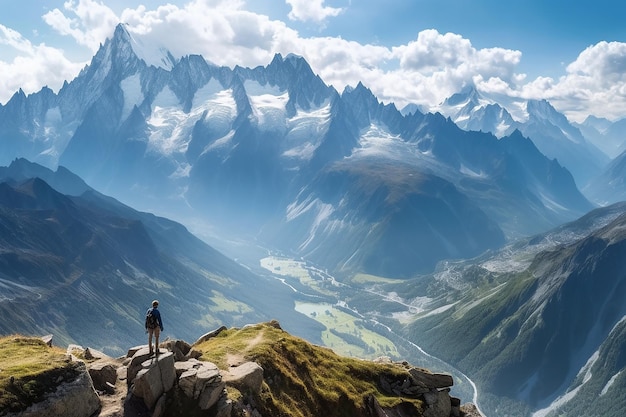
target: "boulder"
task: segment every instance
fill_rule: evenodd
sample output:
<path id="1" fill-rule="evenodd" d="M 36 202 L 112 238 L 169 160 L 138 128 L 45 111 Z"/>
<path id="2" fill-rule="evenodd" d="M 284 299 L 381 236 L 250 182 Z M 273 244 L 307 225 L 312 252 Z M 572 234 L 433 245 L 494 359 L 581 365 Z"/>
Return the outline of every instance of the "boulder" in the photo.
<path id="1" fill-rule="evenodd" d="M 174 353 L 176 361 L 183 361 L 187 359 L 188 355 L 191 350 L 191 346 L 183 340 L 169 340 L 161 344 L 161 346 Z"/>
<path id="2" fill-rule="evenodd" d="M 225 395 L 225 383 L 221 381 L 217 381 L 205 385 L 198 399 L 198 405 L 201 410 L 207 410 L 217 403 L 220 398 Z"/>
<path id="3" fill-rule="evenodd" d="M 218 368 L 215 364 L 208 362 L 202 362 L 195 360 L 191 360 L 186 362 L 180 362 L 176 364 L 176 372 L 179 373 L 178 386 L 182 393 L 187 397 L 198 401 L 198 407 L 203 410 L 208 409 L 215 405 L 222 396 L 225 386 Z"/>
<path id="4" fill-rule="evenodd" d="M 175 362 L 175 366 L 176 372 L 178 379 L 185 372 L 192 369 L 196 369 L 200 367 L 201 366 L 201 362 L 195 359 L 188 359 L 190 360 Z"/>
<path id="5" fill-rule="evenodd" d="M 148 350 L 149 348 L 147 344 L 145 345 L 141 345 L 132 347 L 128 349 L 126 357 L 131 358 L 139 351 L 144 349 Z"/>
<path id="6" fill-rule="evenodd" d="M 475 405 L 471 403 L 466 403 L 468 404 L 463 404 L 460 408 L 461 416 L 466 417 L 483 417 L 483 416 Z"/>
<path id="7" fill-rule="evenodd" d="M 85 348 L 82 346 L 74 344 L 69 344 L 66 350 L 67 354 L 76 357 L 74 358 L 82 359 L 90 361 L 101 359 L 112 360 L 110 357 L 102 352 L 89 347 Z"/>
<path id="8" fill-rule="evenodd" d="M 161 396 L 172 389 L 176 380 L 176 373 L 174 363 L 174 355 L 170 351 L 159 355 L 153 356 L 141 363 L 141 368 L 133 379 L 132 386 L 132 394 L 137 397 L 142 398 L 147 408 L 152 409 Z"/>
<path id="9" fill-rule="evenodd" d="M 155 356 L 150 354 L 149 349 L 146 344 L 146 346 L 140 348 L 135 350 L 127 366 L 127 380 L 130 385 L 137 374 L 142 368 L 145 361 L 149 360 Z M 168 352 L 166 351 L 167 350 L 159 349 L 160 356 Z M 134 350 L 132 348 L 129 353 Z"/>
<path id="10" fill-rule="evenodd" d="M 95 414 L 100 408 L 100 400 L 94 388 L 85 364 L 81 362 L 78 364 L 79 374 L 75 380 L 61 383 L 54 392 L 50 394 L 42 401 L 32 405 L 25 410 L 19 413 L 10 413 L 5 417 L 56 417 L 60 416 L 69 417 L 89 417 Z"/>
<path id="11" fill-rule="evenodd" d="M 423 394 L 424 400 L 427 406 L 423 413 L 423 417 L 450 417 L 452 409 L 450 396 L 447 390 L 438 391 L 434 388 L 430 393 Z"/>
<path id="12" fill-rule="evenodd" d="M 221 396 L 218 402 L 217 407 L 216 417 L 231 417 L 233 408 L 233 405 L 232 400 L 228 399 L 226 395 L 222 396 Z"/>
<path id="13" fill-rule="evenodd" d="M 222 326 L 218 328 L 205 334 L 201 336 L 192 344 L 196 345 L 217 336 L 220 333 L 225 330 L 227 330 L 227 326 Z"/>
<path id="14" fill-rule="evenodd" d="M 425 386 L 429 388 L 445 388 L 453 386 L 453 380 L 452 376 L 447 374 L 443 374 L 431 373 L 425 370 L 417 368 L 412 368 L 408 371 L 412 379 L 413 385 L 421 386 Z"/>
<path id="15" fill-rule="evenodd" d="M 52 347 L 52 343 L 53 335 L 51 334 L 47 334 L 49 335 L 42 336 L 41 338 L 48 347 Z"/>
<path id="16" fill-rule="evenodd" d="M 165 416 L 166 400 L 167 400 L 166 395 L 162 395 L 158 400 L 156 404 L 152 413 L 151 417 L 161 417 Z"/>
<path id="17" fill-rule="evenodd" d="M 260 393 L 263 381 L 263 369 L 257 362 L 247 362 L 238 366 L 229 368 L 229 370 L 223 374 L 224 382 L 235 387 L 242 391 L 250 391 L 255 394 Z"/>
<path id="18" fill-rule="evenodd" d="M 450 416 L 453 417 L 460 417 L 461 415 L 460 407 L 461 405 L 461 401 L 460 399 L 455 397 L 451 397 L 451 412 Z"/>
<path id="19" fill-rule="evenodd" d="M 89 374 L 93 382 L 94 388 L 99 391 L 109 391 L 110 389 L 107 385 L 107 383 L 115 385 L 118 376 L 117 372 L 117 368 L 111 364 L 100 362 L 90 364 L 89 369 Z"/>

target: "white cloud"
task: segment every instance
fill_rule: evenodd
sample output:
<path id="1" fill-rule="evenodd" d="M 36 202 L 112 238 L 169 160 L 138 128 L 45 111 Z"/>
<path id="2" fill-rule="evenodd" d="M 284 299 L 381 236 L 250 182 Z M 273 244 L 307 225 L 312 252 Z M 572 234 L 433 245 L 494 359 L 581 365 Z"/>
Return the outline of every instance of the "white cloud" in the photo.
<path id="1" fill-rule="evenodd" d="M 566 73 L 558 79 L 542 77 L 530 81 L 517 71 L 523 55 L 520 51 L 500 48 L 476 49 L 468 38 L 452 33 L 442 34 L 433 29 L 421 31 L 413 41 L 391 47 L 361 43 L 336 37 L 302 37 L 285 23 L 247 10 L 244 0 L 191 0 L 181 6 L 169 3 L 155 7 L 141 6 L 123 9 L 119 17 L 99 0 L 73 0 L 65 2 L 62 10 L 55 9 L 44 15 L 44 21 L 57 31 L 70 37 L 93 52 L 113 31 L 118 21 L 127 22 L 129 31 L 144 38 L 147 44 L 161 44 L 178 57 L 190 54 L 201 54 L 210 62 L 231 67 L 238 65 L 251 67 L 268 64 L 275 53 L 295 53 L 304 57 L 323 80 L 341 92 L 346 85 L 356 85 L 360 80 L 384 102 L 394 102 L 400 108 L 409 103 L 434 106 L 469 83 L 473 83 L 481 90 L 496 94 L 548 100 L 559 110 L 578 120 L 590 113 L 611 118 L 626 117 L 626 44 L 617 42 L 601 42 L 588 48 L 566 67 Z M 19 88 L 32 92 L 47 84 L 53 88 L 60 86 L 63 79 L 71 80 L 84 64 L 69 61 L 61 50 L 43 45 L 36 46 L 16 32 L 0 25 L 0 42 L 14 49 L 16 57 L 12 62 L 0 62 L 0 69 L 5 76 L 0 82 L 1 92 L 11 94 Z M 338 9 L 326 7 L 323 1 L 306 1 L 286 0 L 292 8 L 292 18 L 319 22 L 338 13 Z M 0 103 L 9 97 L 0 95 Z"/>
<path id="2" fill-rule="evenodd" d="M 55 90 L 59 89 L 65 80 L 73 78 L 85 63 L 74 63 L 67 59 L 62 51 L 44 44 L 34 45 L 16 31 L 0 24 L 0 44 L 7 45 L 15 51 L 15 57 L 10 61 L 0 61 L 0 74 L 4 74 L 0 78 L 0 103 L 6 103 L 14 93 L 21 89 L 27 94 L 39 91 L 42 87 L 46 85 Z"/>
<path id="3" fill-rule="evenodd" d="M 524 97 L 531 98 L 544 98 L 548 100 L 559 110 L 566 113 L 572 120 L 582 121 L 590 114 L 611 119 L 626 117 L 626 43 L 602 41 L 594 45 L 590 46 L 580 53 L 576 60 L 566 67 L 566 74 L 557 80 L 546 77 L 541 77 L 526 84 L 520 89 Z"/>
<path id="4" fill-rule="evenodd" d="M 441 34 L 432 28 L 419 33 L 417 39 L 406 44 L 392 48 L 393 55 L 399 62 L 399 68 L 391 71 L 393 75 L 390 79 L 391 84 L 387 90 L 391 93 L 387 98 L 398 103 L 400 108 L 409 101 L 424 105 L 436 105 L 452 94 L 458 91 L 466 84 L 481 82 L 487 86 L 483 80 L 489 80 L 488 84 L 493 87 L 496 83 L 500 86 L 514 84 L 523 78 L 523 75 L 515 73 L 521 59 L 521 52 L 500 48 L 475 49 L 470 41 L 460 35 L 452 33 Z"/>
<path id="5" fill-rule="evenodd" d="M 233 65 L 254 66 L 269 63 L 274 53 L 283 47 L 295 47 L 298 39 L 297 32 L 287 27 L 283 22 L 270 20 L 267 16 L 252 13 L 243 9 L 243 3 L 226 1 L 220 2 L 212 2 L 195 0 L 182 7 L 171 5 L 160 6 L 152 11 L 143 6 L 133 9 L 127 9 L 122 12 L 121 20 L 129 25 L 129 31 L 139 34 L 155 42 L 158 41 L 176 56 L 199 54 L 209 61 L 218 65 L 235 66 Z"/>
<path id="6" fill-rule="evenodd" d="M 75 17 L 67 17 L 62 11 L 56 8 L 42 16 L 46 23 L 58 32 L 64 35 L 68 35 L 75 39 L 78 44 L 88 47 L 92 52 L 96 51 L 101 43 L 113 33 L 113 29 L 120 21 L 113 11 L 101 2 L 90 0 L 69 0 L 64 3 L 64 9 Z"/>
<path id="7" fill-rule="evenodd" d="M 567 71 L 569 75 L 582 77 L 592 79 L 597 83 L 604 88 L 610 87 L 616 83 L 622 83 L 626 82 L 626 43 L 616 42 L 607 42 L 603 41 L 585 49 L 578 57 L 576 61 L 567 66 Z"/>
<path id="8" fill-rule="evenodd" d="M 291 20 L 310 21 L 317 23 L 322 23 L 329 17 L 334 17 L 342 13 L 343 9 L 324 6 L 324 0 L 285 0 L 287 4 L 291 6 L 291 10 L 288 16 Z"/>

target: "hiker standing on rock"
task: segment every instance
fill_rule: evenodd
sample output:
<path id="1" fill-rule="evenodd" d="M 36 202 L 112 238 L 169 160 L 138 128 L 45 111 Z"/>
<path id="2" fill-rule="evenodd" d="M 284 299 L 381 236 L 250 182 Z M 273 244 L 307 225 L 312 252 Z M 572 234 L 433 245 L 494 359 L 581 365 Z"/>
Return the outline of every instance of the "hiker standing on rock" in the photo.
<path id="1" fill-rule="evenodd" d="M 163 331 L 163 326 L 161 316 L 158 307 L 159 301 L 155 299 L 152 303 L 152 307 L 147 310 L 146 314 L 145 325 L 146 331 L 148 334 L 148 343 L 150 354 L 151 354 L 155 351 L 158 355 L 159 351 L 159 340 L 160 332 Z M 153 333 L 155 338 L 155 350 L 153 348 L 152 341 Z"/>

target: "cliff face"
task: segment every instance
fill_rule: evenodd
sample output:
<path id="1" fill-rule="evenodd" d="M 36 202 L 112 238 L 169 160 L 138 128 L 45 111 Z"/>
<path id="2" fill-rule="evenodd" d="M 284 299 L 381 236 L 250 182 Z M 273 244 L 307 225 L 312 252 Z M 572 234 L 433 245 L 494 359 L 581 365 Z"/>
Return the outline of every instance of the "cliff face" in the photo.
<path id="1" fill-rule="evenodd" d="M 71 381 L 52 383 L 44 399 L 21 409 L 14 403 L 9 415 L 35 417 L 52 415 L 93 416 L 207 416 L 215 417 L 266 416 L 290 416 L 420 417 L 481 416 L 473 405 L 460 406 L 460 400 L 449 396 L 449 388 L 453 383 L 452 377 L 413 367 L 406 363 L 394 363 L 384 357 L 374 362 L 338 356 L 329 349 L 313 345 L 282 330 L 276 321 L 268 323 L 228 329 L 224 327 L 203 336 L 192 345 L 180 340 L 169 340 L 162 343 L 158 355 L 150 355 L 146 346 L 131 348 L 125 357 L 114 359 L 100 353 L 74 346 L 68 348 L 67 363 L 74 362 L 88 370 Z M 74 409 L 71 414 L 61 412 L 50 414 L 50 410 L 60 410 L 56 404 L 70 400 L 74 404 L 93 403 L 94 396 L 98 401 L 95 409 Z M 81 387 L 79 396 L 70 397 L 62 387 L 68 384 Z M 8 367 L 2 365 L 0 384 L 6 384 Z M 0 416 L 8 415 L 9 407 L 0 410 Z"/>

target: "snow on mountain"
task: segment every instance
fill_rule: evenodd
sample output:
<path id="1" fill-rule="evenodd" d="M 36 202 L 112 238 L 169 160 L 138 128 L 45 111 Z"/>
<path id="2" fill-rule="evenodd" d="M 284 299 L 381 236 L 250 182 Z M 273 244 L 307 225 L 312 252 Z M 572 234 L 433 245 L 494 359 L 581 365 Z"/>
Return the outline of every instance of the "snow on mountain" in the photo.
<path id="1" fill-rule="evenodd" d="M 400 135 L 391 133 L 384 125 L 374 123 L 362 131 L 359 142 L 360 147 L 354 151 L 350 158 L 369 157 L 381 156 L 386 158 L 390 158 L 407 162 L 416 162 L 406 160 L 413 157 L 412 146 L 402 139 Z"/>
<path id="2" fill-rule="evenodd" d="M 289 99 L 289 94 L 286 90 L 281 90 L 278 86 L 262 85 L 256 81 L 250 80 L 244 81 L 244 87 L 247 93 L 252 109 L 253 115 L 260 128 L 271 131 L 275 130 L 281 132 L 285 130 L 286 106 Z"/>
<path id="3" fill-rule="evenodd" d="M 465 130 L 470 130 L 491 132 L 498 137 L 509 135 L 516 130 L 531 138 L 540 151 L 550 158 L 554 158 L 570 170 L 579 185 L 583 186 L 600 173 L 602 169 L 608 162 L 608 158 L 592 143 L 586 139 L 578 128 L 571 123 L 546 100 L 525 100 L 500 96 L 493 96 L 479 91 L 472 85 L 451 96 L 439 105 L 430 109 L 451 118 L 458 126 Z"/>
<path id="4" fill-rule="evenodd" d="M 135 54 L 140 60 L 144 61 L 146 65 L 164 69 L 168 71 L 171 71 L 176 63 L 176 60 L 168 50 L 155 40 L 153 40 L 149 37 L 131 33 L 125 25 L 119 25 L 126 33 L 130 41 L 130 45 Z"/>
<path id="5" fill-rule="evenodd" d="M 308 111 L 300 110 L 292 117 L 287 120 L 287 132 L 284 142 L 282 155 L 289 159 L 294 159 L 300 161 L 308 161 L 312 158 L 324 135 L 327 133 L 331 119 L 331 105 L 327 100 L 321 107 Z"/>
<path id="6" fill-rule="evenodd" d="M 167 85 L 156 97 L 152 103 L 152 114 L 147 120 L 149 132 L 149 146 L 152 151 L 165 156 L 174 154 L 181 155 L 187 151 L 194 127 L 200 120 L 204 123 L 210 122 L 214 131 L 219 132 L 219 136 L 226 137 L 231 130 L 232 124 L 236 116 L 236 105 L 231 89 L 225 89 L 217 80 L 213 79 L 195 93 L 190 111 L 184 111 L 182 103 Z"/>

